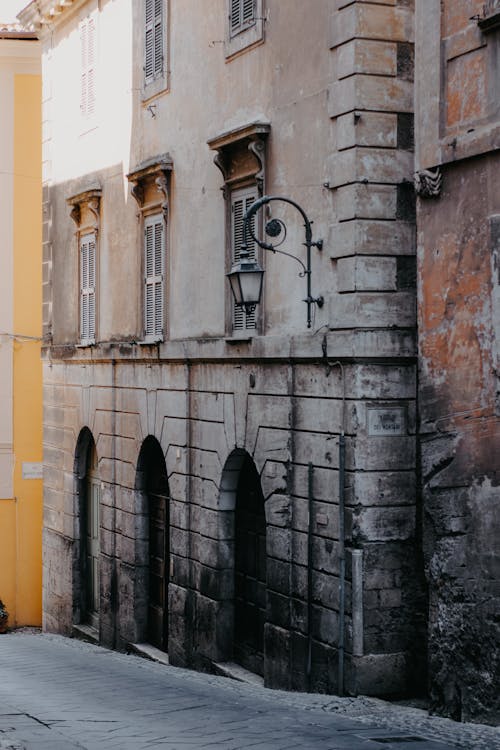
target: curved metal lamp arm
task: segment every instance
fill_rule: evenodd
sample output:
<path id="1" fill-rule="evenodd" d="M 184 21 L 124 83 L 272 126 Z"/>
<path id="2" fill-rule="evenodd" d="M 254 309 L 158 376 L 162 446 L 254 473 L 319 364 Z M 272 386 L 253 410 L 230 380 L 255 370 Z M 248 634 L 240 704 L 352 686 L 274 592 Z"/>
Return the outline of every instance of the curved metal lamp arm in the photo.
<path id="1" fill-rule="evenodd" d="M 311 309 L 314 304 L 321 308 L 324 302 L 323 296 L 313 297 L 311 291 L 311 248 L 315 247 L 320 251 L 323 246 L 323 240 L 313 241 L 311 223 L 301 206 L 291 199 L 283 196 L 271 196 L 265 195 L 253 203 L 243 217 L 243 247 L 247 247 L 247 232 L 255 243 L 260 247 L 271 252 L 285 255 L 297 261 L 301 266 L 303 270 L 298 276 L 306 277 L 307 287 L 307 296 L 305 300 L 307 307 L 307 327 L 310 328 L 312 318 Z M 284 242 L 287 233 L 286 226 L 281 219 L 271 219 L 266 225 L 265 231 L 269 236 L 278 237 L 283 231 L 284 235 L 280 241 L 274 244 L 263 241 L 256 236 L 251 223 L 253 216 L 264 206 L 273 201 L 281 201 L 292 205 L 301 215 L 304 221 L 306 254 L 306 264 L 297 256 L 277 248 Z"/>

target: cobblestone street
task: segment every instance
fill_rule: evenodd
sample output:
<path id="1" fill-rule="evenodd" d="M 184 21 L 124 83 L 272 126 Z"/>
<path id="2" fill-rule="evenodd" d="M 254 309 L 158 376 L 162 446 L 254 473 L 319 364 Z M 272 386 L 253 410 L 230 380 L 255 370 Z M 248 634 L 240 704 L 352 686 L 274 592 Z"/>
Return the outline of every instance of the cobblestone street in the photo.
<path id="1" fill-rule="evenodd" d="M 321 750 L 363 750 L 419 748 L 423 750 L 444 750 L 451 748 L 495 750 L 500 747 L 500 730 L 480 725 L 460 724 L 428 715 L 426 711 L 392 704 L 371 698 L 344 698 L 273 691 L 227 679 L 166 666 L 78 641 L 48 634 L 21 632 L 0 637 L 0 750 L 88 750 L 166 748 L 173 750 L 192 750 L 205 748 L 271 750 L 298 748 Z"/>

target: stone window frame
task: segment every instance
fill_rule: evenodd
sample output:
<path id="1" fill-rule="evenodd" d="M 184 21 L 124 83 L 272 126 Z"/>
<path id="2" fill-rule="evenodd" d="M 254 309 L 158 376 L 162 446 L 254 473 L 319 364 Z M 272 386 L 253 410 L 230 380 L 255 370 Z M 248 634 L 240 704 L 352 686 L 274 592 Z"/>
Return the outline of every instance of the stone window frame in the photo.
<path id="1" fill-rule="evenodd" d="M 232 199 L 233 192 L 256 185 L 257 198 L 263 197 L 265 191 L 267 158 L 266 144 L 271 128 L 270 122 L 258 121 L 244 125 L 223 133 L 209 140 L 209 148 L 215 151 L 214 162 L 223 175 L 224 181 L 222 188 L 225 205 L 225 266 L 226 272 L 230 270 L 232 263 L 232 225 L 231 221 Z M 225 330 L 226 340 L 231 341 L 251 340 L 252 335 L 258 335 L 263 331 L 264 308 L 263 302 L 256 308 L 255 329 L 233 329 L 233 302 L 229 285 L 226 283 L 225 298 Z M 262 234 L 262 212 L 258 212 L 256 232 Z M 263 252 L 258 247 L 256 257 L 260 264 L 263 264 Z"/>
<path id="2" fill-rule="evenodd" d="M 173 161 L 168 153 L 143 161 L 126 176 L 131 186 L 131 192 L 138 206 L 137 218 L 140 229 L 140 241 L 137 245 L 140 249 L 141 265 L 141 340 L 137 343 L 145 345 L 159 344 L 168 338 L 169 303 L 170 299 L 169 288 L 170 279 L 169 264 L 169 244 L 168 240 L 170 196 L 170 178 L 173 167 Z M 145 336 L 145 318 L 144 281 L 145 277 L 144 256 L 144 231 L 146 219 L 159 214 L 163 217 L 164 241 L 163 274 L 163 332 L 161 336 Z"/>
<path id="3" fill-rule="evenodd" d="M 233 0 L 226 0 L 226 11 L 225 56 L 227 61 L 243 52 L 253 48 L 264 42 L 265 38 L 264 27 L 264 0 L 254 0 L 255 8 L 255 20 L 250 24 L 245 26 L 231 34 L 231 10 Z"/>
<path id="4" fill-rule="evenodd" d="M 89 188 L 67 199 L 67 203 L 70 208 L 70 216 L 76 227 L 75 235 L 77 240 L 78 258 L 77 284 L 78 292 L 78 342 L 77 346 L 84 347 L 95 345 L 97 337 L 99 314 L 99 262 L 100 230 L 100 214 L 102 191 L 100 184 Z M 81 328 L 82 311 L 81 276 L 80 262 L 81 240 L 84 236 L 92 234 L 95 238 L 95 255 L 94 314 L 95 318 L 94 337 L 90 338 L 83 338 Z"/>

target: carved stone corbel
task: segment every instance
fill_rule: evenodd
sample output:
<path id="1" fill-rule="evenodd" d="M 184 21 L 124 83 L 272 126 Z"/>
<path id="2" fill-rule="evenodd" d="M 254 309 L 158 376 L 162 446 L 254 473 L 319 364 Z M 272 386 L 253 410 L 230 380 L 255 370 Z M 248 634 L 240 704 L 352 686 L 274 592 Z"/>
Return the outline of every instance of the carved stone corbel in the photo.
<path id="1" fill-rule="evenodd" d="M 161 209 L 164 216 L 165 222 L 168 218 L 169 204 L 168 181 L 167 173 L 162 171 L 160 175 L 155 179 L 155 183 L 157 187 L 158 192 L 162 193 L 163 199 L 161 205 Z"/>
<path id="2" fill-rule="evenodd" d="M 442 174 L 439 166 L 432 170 L 423 170 L 419 171 L 414 174 L 414 180 L 415 190 L 418 196 L 422 198 L 436 198 L 440 196 L 442 185 Z"/>
<path id="3" fill-rule="evenodd" d="M 85 222 L 84 226 L 90 228 L 96 232 L 99 230 L 100 220 L 100 204 L 102 192 L 100 186 L 95 186 L 84 191 L 67 199 L 67 202 L 70 207 L 70 216 L 76 226 L 76 232 L 79 233 L 82 228 L 82 224 Z M 92 222 L 88 223 L 85 219 L 84 215 L 85 209 L 92 215 Z"/>
<path id="4" fill-rule="evenodd" d="M 139 207 L 139 218 L 145 207 L 148 189 L 149 201 L 154 205 L 157 201 L 152 202 L 150 189 L 153 184 L 162 196 L 160 205 L 165 219 L 167 219 L 169 207 L 169 175 L 173 167 L 172 160 L 168 154 L 164 154 L 148 160 L 144 162 L 126 176 L 131 184 L 131 192 Z"/>
<path id="5" fill-rule="evenodd" d="M 259 195 L 260 198 L 264 194 L 265 174 L 265 145 L 264 141 L 260 139 L 252 140 L 248 145 L 249 151 L 254 154 L 260 166 L 259 170 L 255 175 L 255 180 L 257 184 Z"/>
<path id="6" fill-rule="evenodd" d="M 71 219 L 73 220 L 77 227 L 77 229 L 79 228 L 81 220 L 81 209 L 79 204 L 74 204 L 71 209 L 70 214 Z"/>
<path id="7" fill-rule="evenodd" d="M 229 197 L 230 191 L 237 185 L 252 179 L 257 183 L 259 195 L 264 195 L 266 154 L 265 142 L 270 130 L 270 123 L 262 121 L 241 126 L 217 136 L 208 141 L 209 147 L 216 152 L 214 156 L 214 162 L 223 175 L 224 183 L 222 189 L 225 198 Z M 244 154 L 250 152 L 254 158 L 249 160 Z"/>
<path id="8" fill-rule="evenodd" d="M 94 217 L 94 227 L 93 227 L 96 232 L 99 230 L 100 222 L 100 214 L 99 210 L 100 206 L 100 198 L 96 197 L 92 197 L 88 202 L 88 207 L 90 211 Z"/>

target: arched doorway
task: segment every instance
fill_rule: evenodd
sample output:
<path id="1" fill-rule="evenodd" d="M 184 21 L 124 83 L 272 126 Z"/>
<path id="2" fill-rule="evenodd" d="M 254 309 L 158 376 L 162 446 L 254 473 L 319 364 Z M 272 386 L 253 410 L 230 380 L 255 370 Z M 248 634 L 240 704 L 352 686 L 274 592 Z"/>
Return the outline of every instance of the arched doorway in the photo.
<path id="1" fill-rule="evenodd" d="M 234 618 L 234 632 L 233 655 L 234 660 L 245 668 L 260 675 L 264 673 L 264 627 L 266 619 L 266 526 L 264 500 L 259 475 L 252 459 L 248 454 L 243 454 L 236 491 L 235 513 Z"/>
<path id="2" fill-rule="evenodd" d="M 154 437 L 150 436 L 142 444 L 138 464 L 138 483 L 142 500 L 145 525 L 147 554 L 144 561 L 147 569 L 146 581 L 148 591 L 146 609 L 145 638 L 152 645 L 164 651 L 168 651 L 168 592 L 170 557 L 170 546 L 169 491 L 167 473 L 164 455 L 160 445 Z"/>
<path id="3" fill-rule="evenodd" d="M 100 491 L 101 487 L 98 472 L 98 458 L 94 440 L 88 427 L 83 429 L 78 440 L 76 455 L 76 466 L 78 481 L 80 534 L 80 623 L 89 626 L 95 630 L 99 630 L 100 594 Z"/>

